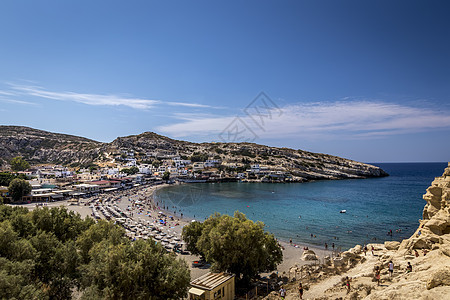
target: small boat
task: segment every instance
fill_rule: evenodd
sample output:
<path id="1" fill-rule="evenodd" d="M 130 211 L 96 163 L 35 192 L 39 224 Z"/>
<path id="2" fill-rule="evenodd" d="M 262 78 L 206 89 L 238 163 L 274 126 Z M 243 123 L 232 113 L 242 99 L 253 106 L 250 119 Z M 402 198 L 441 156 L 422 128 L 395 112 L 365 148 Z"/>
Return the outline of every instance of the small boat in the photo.
<path id="1" fill-rule="evenodd" d="M 340 213 L 346 213 L 346 210 L 341 210 Z"/>

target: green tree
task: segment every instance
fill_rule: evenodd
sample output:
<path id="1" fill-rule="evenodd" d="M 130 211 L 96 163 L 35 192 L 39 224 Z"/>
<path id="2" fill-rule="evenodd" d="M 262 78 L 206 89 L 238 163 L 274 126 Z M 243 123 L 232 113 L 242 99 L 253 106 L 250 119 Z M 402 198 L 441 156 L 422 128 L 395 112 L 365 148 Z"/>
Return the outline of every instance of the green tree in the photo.
<path id="1" fill-rule="evenodd" d="M 159 168 L 159 167 L 161 164 L 162 163 L 158 160 L 153 160 L 152 165 L 153 167 L 158 168 Z"/>
<path id="2" fill-rule="evenodd" d="M 150 241 L 139 240 L 133 243 L 128 240 L 120 244 L 110 244 L 106 239 L 92 247 L 89 254 L 91 258 L 90 264 L 83 267 L 83 282 L 87 289 L 89 294 L 100 298 L 117 299 L 181 299 L 186 296 L 190 278 L 189 270 L 185 261 L 176 258 L 174 254 L 168 254 L 160 245 Z"/>
<path id="3" fill-rule="evenodd" d="M 43 289 L 42 284 L 36 283 L 34 281 L 33 272 L 34 264 L 32 260 L 16 261 L 11 261 L 3 257 L 0 257 L 0 298 L 3 299 L 22 299 L 26 300 L 39 299 L 49 299 Z"/>
<path id="4" fill-rule="evenodd" d="M 180 299 L 186 295 L 190 280 L 189 271 L 185 262 L 176 258 L 175 254 L 169 254 L 160 245 L 156 245 L 153 240 L 132 242 L 124 236 L 124 229 L 112 223 L 102 220 L 95 224 L 91 218 L 81 219 L 80 215 L 69 212 L 64 208 L 46 208 L 29 211 L 25 208 L 0 205 L 0 299 L 70 299 L 75 288 L 81 289 L 83 299 Z"/>
<path id="5" fill-rule="evenodd" d="M 14 171 L 23 171 L 29 168 L 30 166 L 30 164 L 26 161 L 22 158 L 24 157 L 16 156 L 18 157 L 14 157 L 10 162 L 11 169 Z"/>
<path id="6" fill-rule="evenodd" d="M 16 177 L 14 175 L 8 172 L 1 172 L 0 175 L 0 186 L 9 186 L 10 182 Z"/>
<path id="7" fill-rule="evenodd" d="M 208 154 L 195 152 L 190 158 L 191 162 L 203 162 L 207 160 L 208 158 Z"/>
<path id="8" fill-rule="evenodd" d="M 0 172 L 0 186 L 9 186 L 10 182 L 14 179 L 17 178 L 26 180 L 27 178 L 25 174 L 13 174 L 9 172 Z"/>
<path id="9" fill-rule="evenodd" d="M 110 222 L 103 220 L 99 220 L 99 222 L 91 226 L 80 235 L 77 240 L 77 244 L 80 251 L 81 256 L 84 262 L 87 263 L 90 261 L 89 252 L 95 244 L 100 242 L 104 240 L 104 239 L 108 240 L 108 243 L 114 245 L 125 243 L 126 239 L 124 235 L 124 230 Z"/>
<path id="10" fill-rule="evenodd" d="M 21 200 L 23 196 L 27 195 L 31 192 L 32 188 L 28 181 L 22 179 L 16 178 L 11 181 L 8 188 L 8 192 L 11 197 L 14 201 L 19 201 Z"/>
<path id="11" fill-rule="evenodd" d="M 121 172 L 126 173 L 128 175 L 133 175 L 138 173 L 139 172 L 139 168 L 135 166 L 134 166 L 130 168 L 125 168 L 121 170 Z"/>
<path id="12" fill-rule="evenodd" d="M 162 178 L 164 181 L 168 181 L 170 178 L 170 172 L 166 171 L 165 171 L 162 177 Z"/>
<path id="13" fill-rule="evenodd" d="M 196 242 L 195 246 L 205 257 L 207 261 L 211 262 L 213 270 L 229 272 L 235 274 L 240 284 L 247 285 L 251 279 L 256 277 L 262 272 L 268 272 L 274 270 L 278 264 L 282 262 L 282 253 L 281 248 L 273 235 L 264 231 L 264 224 L 261 222 L 254 222 L 247 219 L 245 215 L 236 211 L 233 217 L 226 215 L 214 214 L 204 222 L 201 235 Z M 192 226 L 193 223 L 187 226 Z"/>
<path id="14" fill-rule="evenodd" d="M 199 255 L 203 256 L 203 253 L 197 247 L 197 242 L 200 237 L 202 234 L 203 227 L 203 223 L 197 221 L 191 223 L 187 226 L 184 226 L 182 231 L 182 235 L 183 239 L 186 243 L 186 247 L 188 251 L 195 255 Z"/>
<path id="15" fill-rule="evenodd" d="M 48 206 L 40 209 L 36 209 L 31 212 L 31 215 L 36 228 L 38 230 L 54 233 L 58 239 L 64 242 L 68 240 L 74 240 L 94 223 L 91 217 L 83 220 L 80 215 L 72 211 L 69 211 L 62 207 L 56 207 L 49 209 Z"/>

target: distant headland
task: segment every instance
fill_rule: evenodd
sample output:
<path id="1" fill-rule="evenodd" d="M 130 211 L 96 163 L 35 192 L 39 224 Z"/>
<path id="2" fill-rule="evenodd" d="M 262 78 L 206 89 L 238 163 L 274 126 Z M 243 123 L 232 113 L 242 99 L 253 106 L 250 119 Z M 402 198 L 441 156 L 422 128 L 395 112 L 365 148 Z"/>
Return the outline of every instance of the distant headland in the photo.
<path id="1" fill-rule="evenodd" d="M 52 164 L 75 169 L 90 169 L 99 172 L 103 169 L 109 169 L 108 175 L 117 175 L 122 171 L 163 177 L 188 182 L 242 181 L 273 182 L 303 182 L 313 180 L 327 180 L 389 176 L 386 172 L 379 167 L 331 155 L 291 149 L 272 147 L 250 143 L 198 143 L 176 140 L 150 132 L 118 138 L 108 144 L 77 136 L 49 132 L 21 126 L 0 126 L 0 169 L 6 169 L 10 160 L 14 157 L 21 156 L 32 165 Z"/>

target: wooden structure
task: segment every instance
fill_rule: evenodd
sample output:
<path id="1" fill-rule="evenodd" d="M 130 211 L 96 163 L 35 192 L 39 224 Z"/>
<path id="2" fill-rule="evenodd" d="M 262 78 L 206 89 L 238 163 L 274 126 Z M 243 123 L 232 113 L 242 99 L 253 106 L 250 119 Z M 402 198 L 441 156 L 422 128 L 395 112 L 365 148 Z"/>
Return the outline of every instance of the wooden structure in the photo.
<path id="1" fill-rule="evenodd" d="M 190 282 L 191 286 L 189 290 L 189 300 L 213 300 L 217 299 L 228 300 L 233 300 L 235 297 L 235 283 L 234 279 L 235 275 L 224 273 L 208 273 Z"/>

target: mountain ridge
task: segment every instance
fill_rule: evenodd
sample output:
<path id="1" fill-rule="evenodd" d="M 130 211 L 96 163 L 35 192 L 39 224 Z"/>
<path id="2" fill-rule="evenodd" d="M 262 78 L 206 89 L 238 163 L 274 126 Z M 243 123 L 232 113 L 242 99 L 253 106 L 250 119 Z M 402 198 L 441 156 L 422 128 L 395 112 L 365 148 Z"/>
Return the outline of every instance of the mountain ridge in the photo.
<path id="1" fill-rule="evenodd" d="M 389 175 L 379 167 L 331 155 L 287 148 L 273 147 L 251 143 L 198 143 L 177 140 L 152 132 L 144 132 L 140 134 L 118 137 L 109 143 L 101 142 L 78 136 L 45 131 L 23 126 L 6 126 L 0 125 L 0 158 L 5 162 L 16 156 L 22 156 L 32 164 L 50 163 L 54 164 L 71 165 L 75 164 L 80 165 L 93 163 L 112 162 L 123 162 L 127 157 L 135 160 L 138 164 L 178 157 L 200 161 L 211 159 L 220 161 L 224 168 L 243 168 L 253 165 L 266 165 L 267 169 L 287 172 L 296 177 L 307 180 L 316 179 L 333 179 L 379 177 Z"/>

